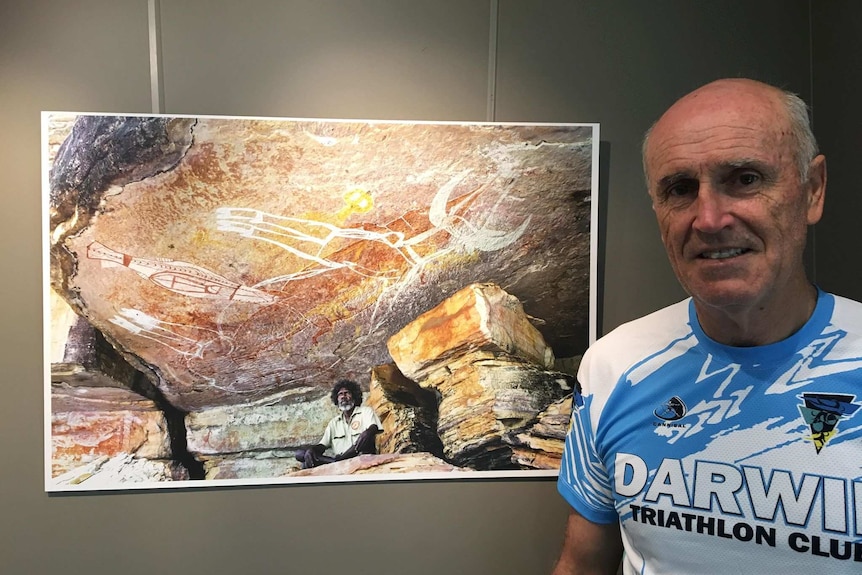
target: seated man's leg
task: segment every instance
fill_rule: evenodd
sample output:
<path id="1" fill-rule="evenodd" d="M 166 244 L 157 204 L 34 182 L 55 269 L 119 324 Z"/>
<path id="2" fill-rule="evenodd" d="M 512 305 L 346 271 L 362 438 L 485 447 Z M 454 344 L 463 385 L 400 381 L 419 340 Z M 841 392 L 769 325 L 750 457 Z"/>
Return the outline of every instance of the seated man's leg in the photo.
<path id="1" fill-rule="evenodd" d="M 309 448 L 310 447 L 299 447 L 295 453 L 295 459 L 300 462 L 304 463 L 306 455 L 306 453 Z"/>
<path id="2" fill-rule="evenodd" d="M 306 469 L 333 462 L 336 459 L 323 455 L 325 448 L 322 444 L 318 444 L 305 448 L 301 448 L 297 450 L 295 456 L 297 460 L 303 463 L 302 469 Z"/>
<path id="3" fill-rule="evenodd" d="M 339 461 L 357 456 L 361 454 L 377 454 L 375 440 L 377 434 L 382 432 L 375 424 L 373 424 L 361 433 L 354 444 L 344 452 L 336 457 L 335 459 Z"/>
<path id="4" fill-rule="evenodd" d="M 361 433 L 354 445 L 354 446 L 359 454 L 377 454 L 376 445 L 376 435 L 381 432 L 376 425 L 374 423 Z"/>

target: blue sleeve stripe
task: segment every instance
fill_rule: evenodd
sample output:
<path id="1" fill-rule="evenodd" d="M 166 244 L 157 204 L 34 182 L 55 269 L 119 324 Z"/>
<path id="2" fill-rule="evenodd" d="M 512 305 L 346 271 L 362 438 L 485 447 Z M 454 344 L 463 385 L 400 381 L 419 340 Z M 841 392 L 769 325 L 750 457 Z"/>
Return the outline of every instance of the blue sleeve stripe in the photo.
<path id="1" fill-rule="evenodd" d="M 585 408 L 577 409 L 572 413 L 572 424 L 566 438 L 564 453 L 558 482 L 560 492 L 579 513 L 591 521 L 605 523 L 609 523 L 617 520 L 613 495 L 607 471 L 596 453 L 594 446 L 590 440 L 591 436 L 586 430 L 585 416 L 588 412 Z"/>
<path id="2" fill-rule="evenodd" d="M 567 439 L 566 444 L 569 466 L 572 471 L 573 489 L 582 492 L 585 499 L 592 502 L 598 506 L 613 506 L 614 502 L 610 485 L 604 466 L 597 458 L 592 457 L 593 451 L 585 441 L 582 433 L 573 433 L 578 426 L 574 426 Z"/>
<path id="3" fill-rule="evenodd" d="M 599 524 L 609 524 L 618 522 L 619 518 L 616 511 L 610 511 L 599 509 L 586 505 L 579 495 L 572 491 L 572 486 L 560 477 L 557 484 L 558 490 L 562 497 L 570 504 L 572 508 L 589 521 Z"/>

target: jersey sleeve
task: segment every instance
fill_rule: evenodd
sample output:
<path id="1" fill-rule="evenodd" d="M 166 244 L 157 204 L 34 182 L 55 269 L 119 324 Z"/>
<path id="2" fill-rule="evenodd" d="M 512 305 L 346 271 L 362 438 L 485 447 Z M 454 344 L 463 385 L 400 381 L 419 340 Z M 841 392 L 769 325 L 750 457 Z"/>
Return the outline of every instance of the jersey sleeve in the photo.
<path id="1" fill-rule="evenodd" d="M 591 423 L 590 408 L 591 396 L 584 397 L 576 391 L 573 398 L 573 408 L 571 422 L 566 437 L 558 484 L 558 491 L 578 513 L 591 522 L 605 524 L 617 522 L 619 518 L 615 508 L 610 478 L 606 467 L 597 452 L 594 429 Z"/>

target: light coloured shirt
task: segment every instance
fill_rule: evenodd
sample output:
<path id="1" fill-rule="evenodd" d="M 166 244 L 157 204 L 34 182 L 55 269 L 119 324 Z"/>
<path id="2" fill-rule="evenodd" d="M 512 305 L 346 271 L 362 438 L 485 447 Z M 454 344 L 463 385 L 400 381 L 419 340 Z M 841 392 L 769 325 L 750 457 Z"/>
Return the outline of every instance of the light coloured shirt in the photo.
<path id="1" fill-rule="evenodd" d="M 341 413 L 330 420 L 319 443 L 332 450 L 335 456 L 342 454 L 354 444 L 361 433 L 373 424 L 377 425 L 378 429 L 382 430 L 383 426 L 373 409 L 366 406 L 356 406 L 348 422 Z"/>
<path id="2" fill-rule="evenodd" d="M 814 314 L 796 334 L 770 345 L 740 348 L 715 343 L 701 329 L 691 299 L 622 326 L 596 343 L 586 354 L 578 372 L 583 392 L 576 395 L 559 478 L 559 491 L 582 516 L 595 523 L 620 523 L 625 555 L 623 572 L 627 575 L 714 574 L 862 574 L 862 304 L 820 291 Z"/>

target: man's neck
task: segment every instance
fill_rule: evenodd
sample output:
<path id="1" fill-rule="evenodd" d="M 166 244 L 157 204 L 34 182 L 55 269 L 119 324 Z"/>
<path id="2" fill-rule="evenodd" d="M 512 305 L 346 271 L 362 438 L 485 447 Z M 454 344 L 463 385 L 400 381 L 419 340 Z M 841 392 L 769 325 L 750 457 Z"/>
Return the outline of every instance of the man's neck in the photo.
<path id="1" fill-rule="evenodd" d="M 355 410 L 355 406 L 347 410 L 342 412 L 343 419 L 346 421 L 349 421 L 353 414 Z"/>
<path id="2" fill-rule="evenodd" d="M 804 286 L 789 297 L 776 300 L 767 304 L 735 309 L 716 309 L 702 304 L 695 300 L 695 306 L 699 322 L 704 332 L 715 341 L 729 346 L 746 347 L 766 345 L 780 341 L 790 336 L 801 328 L 812 315 L 817 301 L 817 289 L 806 280 Z"/>

